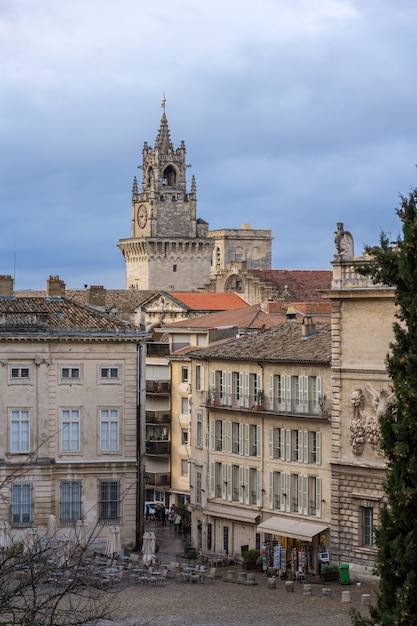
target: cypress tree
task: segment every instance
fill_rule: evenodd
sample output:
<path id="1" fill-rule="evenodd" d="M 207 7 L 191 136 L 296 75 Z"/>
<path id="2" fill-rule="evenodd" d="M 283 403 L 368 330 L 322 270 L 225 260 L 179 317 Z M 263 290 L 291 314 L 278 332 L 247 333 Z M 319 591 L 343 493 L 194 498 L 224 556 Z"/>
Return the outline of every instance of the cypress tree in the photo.
<path id="1" fill-rule="evenodd" d="M 390 242 L 385 233 L 381 235 L 379 246 L 365 248 L 371 261 L 360 268 L 361 273 L 370 276 L 374 284 L 384 284 L 395 288 L 396 318 L 393 326 L 394 336 L 386 362 L 394 396 L 384 415 L 380 417 L 381 447 L 387 458 L 387 473 L 385 481 L 386 501 L 381 511 L 380 523 L 375 532 L 375 540 L 378 551 L 376 563 L 376 573 L 379 577 L 376 606 L 370 608 L 370 617 L 364 618 L 356 610 L 352 610 L 352 623 L 356 626 L 374 625 L 385 626 L 417 626 L 417 187 L 406 196 L 402 196 L 400 205 L 396 212 L 402 224 L 402 232 L 394 242 Z"/>

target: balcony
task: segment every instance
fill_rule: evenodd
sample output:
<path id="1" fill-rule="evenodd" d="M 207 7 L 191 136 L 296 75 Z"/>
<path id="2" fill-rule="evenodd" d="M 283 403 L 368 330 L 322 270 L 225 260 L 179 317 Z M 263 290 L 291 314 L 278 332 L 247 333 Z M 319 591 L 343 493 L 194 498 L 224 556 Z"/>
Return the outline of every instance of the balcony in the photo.
<path id="1" fill-rule="evenodd" d="M 146 380 L 146 393 L 164 395 L 169 395 L 171 390 L 171 384 L 170 380 Z"/>
<path id="2" fill-rule="evenodd" d="M 146 486 L 163 487 L 170 487 L 171 479 L 170 472 L 160 473 L 154 472 L 150 472 L 146 471 Z"/>
<path id="3" fill-rule="evenodd" d="M 330 411 L 322 410 L 318 404 L 314 404 L 311 400 L 309 402 L 300 404 L 297 400 L 293 399 L 284 403 L 279 403 L 276 398 L 271 398 L 265 394 L 262 400 L 262 405 L 260 402 L 256 402 L 253 396 L 247 396 L 243 395 L 239 396 L 235 394 L 227 395 L 214 394 L 208 391 L 203 401 L 205 406 L 209 408 L 214 407 L 233 411 L 246 412 L 258 412 L 270 414 L 330 419 Z"/>
<path id="4" fill-rule="evenodd" d="M 146 440 L 146 454 L 151 455 L 166 455 L 170 454 L 171 450 L 171 441 Z"/>
<path id="5" fill-rule="evenodd" d="M 147 356 L 168 356 L 170 352 L 169 343 L 153 342 L 147 342 L 146 347 L 147 345 Z"/>
<path id="6" fill-rule="evenodd" d="M 171 417 L 170 413 L 165 410 L 159 411 L 152 411 L 146 410 L 146 424 L 156 424 L 154 425 L 164 424 L 169 425 L 171 422 Z"/>

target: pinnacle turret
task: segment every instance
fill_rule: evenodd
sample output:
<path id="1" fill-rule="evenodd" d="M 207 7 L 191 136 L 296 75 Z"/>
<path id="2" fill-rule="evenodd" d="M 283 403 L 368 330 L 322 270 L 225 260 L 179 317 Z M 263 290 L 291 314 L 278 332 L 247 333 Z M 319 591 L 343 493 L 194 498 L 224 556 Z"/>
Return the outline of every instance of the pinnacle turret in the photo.
<path id="1" fill-rule="evenodd" d="M 161 119 L 160 128 L 156 139 L 155 146 L 155 150 L 159 150 L 160 153 L 164 154 L 173 153 L 173 146 L 171 142 L 170 136 L 167 119 L 165 112 L 164 112 Z"/>

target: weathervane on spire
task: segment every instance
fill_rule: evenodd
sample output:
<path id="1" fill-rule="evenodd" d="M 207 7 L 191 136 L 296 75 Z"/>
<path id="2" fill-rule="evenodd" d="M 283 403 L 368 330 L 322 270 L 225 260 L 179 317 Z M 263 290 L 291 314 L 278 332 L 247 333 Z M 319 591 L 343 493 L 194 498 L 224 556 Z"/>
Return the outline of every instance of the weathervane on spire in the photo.
<path id="1" fill-rule="evenodd" d="M 165 106 L 166 102 L 165 93 L 164 91 L 162 100 L 161 105 L 161 107 L 163 108 L 164 114 L 165 112 Z"/>

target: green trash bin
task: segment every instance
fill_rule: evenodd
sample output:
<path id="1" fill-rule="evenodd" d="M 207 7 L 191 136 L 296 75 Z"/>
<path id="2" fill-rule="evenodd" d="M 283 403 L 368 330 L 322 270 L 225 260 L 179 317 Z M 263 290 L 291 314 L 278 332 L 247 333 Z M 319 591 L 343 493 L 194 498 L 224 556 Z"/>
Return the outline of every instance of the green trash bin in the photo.
<path id="1" fill-rule="evenodd" d="M 341 564 L 339 568 L 340 570 L 340 577 L 341 583 L 342 585 L 346 585 L 350 584 L 349 571 L 349 564 Z"/>

